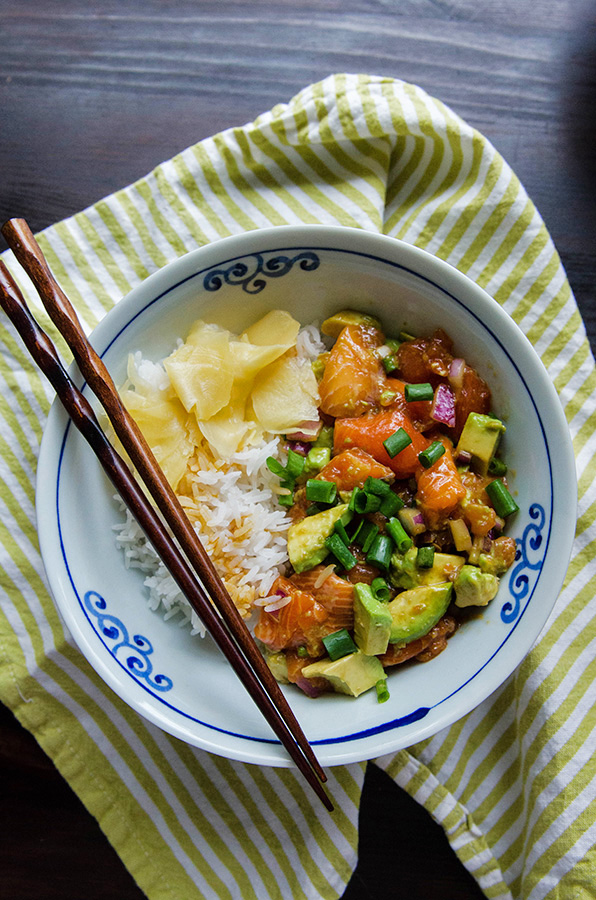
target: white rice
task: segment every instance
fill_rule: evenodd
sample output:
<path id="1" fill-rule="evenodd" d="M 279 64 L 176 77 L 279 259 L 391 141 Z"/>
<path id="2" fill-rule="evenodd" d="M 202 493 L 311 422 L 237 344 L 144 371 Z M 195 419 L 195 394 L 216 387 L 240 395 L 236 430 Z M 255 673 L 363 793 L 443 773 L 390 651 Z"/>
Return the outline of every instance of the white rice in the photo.
<path id="1" fill-rule="evenodd" d="M 287 533 L 291 521 L 277 499 L 280 492 L 279 480 L 266 465 L 266 457 L 273 456 L 283 462 L 285 455 L 278 436 L 267 436 L 261 445 L 238 451 L 229 460 L 217 459 L 208 445 L 200 447 L 177 491 L 180 501 L 242 615 L 247 618 L 257 600 L 269 597 L 272 583 L 287 567 Z M 126 567 L 140 569 L 145 575 L 144 584 L 148 591 L 147 603 L 152 610 L 162 610 L 165 619 L 178 617 L 180 626 L 190 627 L 193 634 L 205 635 L 204 627 L 129 511 L 125 509 L 126 521 L 114 526 L 117 544 L 123 550 Z M 130 361 L 135 370 L 135 376 L 163 389 L 167 386 L 167 376 L 162 366 L 145 359 L 138 351 Z M 296 349 L 301 359 L 313 359 L 325 350 L 316 326 L 308 326 L 299 332 Z"/>

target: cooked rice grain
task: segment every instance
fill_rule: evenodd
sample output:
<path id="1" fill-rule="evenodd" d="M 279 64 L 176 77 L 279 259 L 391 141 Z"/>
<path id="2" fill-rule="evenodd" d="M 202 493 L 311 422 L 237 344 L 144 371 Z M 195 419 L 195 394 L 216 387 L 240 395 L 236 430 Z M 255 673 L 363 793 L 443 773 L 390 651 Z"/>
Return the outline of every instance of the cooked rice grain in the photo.
<path id="1" fill-rule="evenodd" d="M 215 458 L 207 445 L 199 449 L 178 489 L 180 501 L 242 615 L 247 618 L 256 599 L 267 596 L 276 577 L 285 570 L 287 562 L 287 535 L 290 519 L 278 504 L 275 491 L 278 481 L 265 464 L 268 456 L 280 457 L 280 443 L 277 437 L 260 446 L 239 451 L 228 461 Z M 193 633 L 204 635 L 204 626 L 145 537 L 131 514 L 126 509 L 126 522 L 115 527 L 118 545 L 123 549 L 126 567 L 137 568 L 147 574 L 144 583 L 149 592 L 148 603 L 152 610 L 162 608 L 167 619 L 180 615 L 183 627 L 190 623 Z"/>

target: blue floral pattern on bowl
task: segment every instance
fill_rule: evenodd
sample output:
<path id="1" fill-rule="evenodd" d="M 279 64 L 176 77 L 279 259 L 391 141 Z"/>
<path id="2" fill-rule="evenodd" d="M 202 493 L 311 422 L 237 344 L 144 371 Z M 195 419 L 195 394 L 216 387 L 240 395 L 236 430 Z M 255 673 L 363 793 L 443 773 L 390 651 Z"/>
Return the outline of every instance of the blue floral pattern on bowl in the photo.
<path id="1" fill-rule="evenodd" d="M 253 294 L 260 293 L 267 285 L 266 278 L 279 278 L 289 273 L 296 263 L 301 270 L 309 272 L 317 269 L 321 263 L 317 254 L 311 251 L 304 251 L 292 257 L 278 254 L 272 255 L 267 259 L 259 252 L 235 261 L 227 268 L 217 268 L 210 271 L 204 276 L 203 285 L 206 290 L 211 292 L 219 290 L 225 284 L 235 286 L 241 286 L 246 293 Z"/>
<path id="2" fill-rule="evenodd" d="M 158 674 L 153 677 L 153 665 L 149 658 L 153 651 L 153 646 L 147 638 L 139 634 L 133 635 L 131 641 L 128 630 L 122 621 L 115 616 L 107 612 L 107 604 L 104 598 L 96 591 L 90 590 L 85 593 L 84 598 L 85 607 L 97 620 L 97 631 L 113 656 L 136 679 L 142 679 L 149 686 L 160 692 L 165 692 L 171 690 L 174 682 L 166 675 Z"/>
<path id="3" fill-rule="evenodd" d="M 521 602 L 529 593 L 532 581 L 535 581 L 542 568 L 544 557 L 544 552 L 537 557 L 537 552 L 541 549 L 543 541 L 542 532 L 546 522 L 545 510 L 539 503 L 533 503 L 529 510 L 529 515 L 534 521 L 527 525 L 521 537 L 517 539 L 518 547 L 516 557 L 517 563 L 511 571 L 509 579 L 509 588 L 511 596 L 514 602 L 508 601 L 501 607 L 501 620 L 507 624 L 511 624 L 518 616 L 521 608 Z M 534 573 L 536 578 L 531 578 Z"/>

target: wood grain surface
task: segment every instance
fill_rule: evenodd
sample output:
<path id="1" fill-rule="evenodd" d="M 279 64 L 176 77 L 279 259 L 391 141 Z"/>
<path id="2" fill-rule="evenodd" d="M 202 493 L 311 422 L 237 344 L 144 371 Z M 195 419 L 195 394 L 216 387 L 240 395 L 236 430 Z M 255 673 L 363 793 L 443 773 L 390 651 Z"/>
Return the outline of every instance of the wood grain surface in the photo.
<path id="1" fill-rule="evenodd" d="M 524 183 L 557 246 L 594 346 L 596 340 L 595 263 L 596 187 L 596 2 L 585 0 L 265 0 L 198 2 L 185 0 L 19 0 L 0 0 L 0 219 L 23 216 L 36 232 L 136 179 L 184 147 L 225 128 L 246 123 L 276 103 L 286 101 L 304 86 L 334 72 L 359 72 L 400 78 L 417 84 L 446 103 L 490 139 Z M 12 900 L 131 899 L 143 896 L 97 826 L 31 737 L 6 709 L 0 708 L 0 894 Z M 380 897 L 443 900 L 472 900 L 483 896 L 429 816 L 374 767 L 369 767 L 361 810 L 360 863 L 345 894 L 346 900 L 371 900 Z"/>

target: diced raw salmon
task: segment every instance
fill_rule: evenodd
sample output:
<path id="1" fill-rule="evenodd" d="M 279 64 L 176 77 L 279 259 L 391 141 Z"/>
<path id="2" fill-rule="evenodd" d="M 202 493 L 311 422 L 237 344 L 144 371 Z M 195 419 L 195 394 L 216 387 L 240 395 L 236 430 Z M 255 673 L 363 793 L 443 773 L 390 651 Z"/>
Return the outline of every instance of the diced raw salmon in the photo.
<path id="1" fill-rule="evenodd" d="M 446 452 L 427 469 L 419 468 L 416 473 L 418 490 L 416 496 L 417 502 L 425 515 L 428 523 L 431 528 L 437 527 L 441 520 L 449 515 L 466 495 L 466 490 L 453 460 L 451 444 L 447 439 L 441 439 Z"/>
<path id="2" fill-rule="evenodd" d="M 333 482 L 337 485 L 338 490 L 347 492 L 351 491 L 356 487 L 362 487 L 369 476 L 392 483 L 395 477 L 393 471 L 388 467 L 380 463 L 372 456 L 364 450 L 358 447 L 354 447 L 345 450 L 333 457 L 330 461 L 319 473 L 315 478 Z"/>
<path id="3" fill-rule="evenodd" d="M 462 384 L 455 394 L 456 422 L 454 436 L 456 441 L 459 437 L 468 417 L 469 413 L 474 412 L 484 414 L 489 414 L 491 406 L 491 391 L 485 381 L 479 376 L 475 370 L 465 365 Z"/>
<path id="4" fill-rule="evenodd" d="M 371 409 L 379 399 L 384 379 L 384 370 L 374 351 L 384 340 L 382 334 L 375 329 L 352 325 L 348 325 L 341 332 L 330 352 L 319 388 L 321 410 L 326 414 L 334 417 L 359 415 Z"/>
<path id="5" fill-rule="evenodd" d="M 397 358 L 400 374 L 404 381 L 412 383 L 421 383 L 429 381 L 434 384 L 438 378 L 447 376 L 453 358 L 452 354 L 453 344 L 448 335 L 439 328 L 434 333 L 431 338 L 419 338 L 401 344 L 397 352 Z"/>
<path id="6" fill-rule="evenodd" d="M 325 627 L 330 627 L 330 632 L 344 628 L 351 629 L 353 625 L 353 584 L 339 577 L 333 573 L 327 576 L 320 585 L 319 582 L 326 566 L 319 565 L 303 573 L 292 575 L 289 580 L 301 590 L 309 593 L 329 612 L 329 617 L 325 622 Z"/>
<path id="7" fill-rule="evenodd" d="M 272 594 L 280 592 L 290 597 L 290 601 L 278 610 L 267 612 L 262 608 L 259 620 L 254 630 L 255 637 L 274 651 L 301 646 L 305 646 L 311 656 L 320 655 L 324 650 L 321 639 L 325 635 L 337 630 L 332 623 L 328 624 L 330 612 L 308 592 L 300 589 L 288 579 L 281 576 L 272 585 Z"/>
<path id="8" fill-rule="evenodd" d="M 419 465 L 418 454 L 427 448 L 429 443 L 426 437 L 417 430 L 399 403 L 376 413 L 371 413 L 357 417 L 336 419 L 334 431 L 334 452 L 338 453 L 347 448 L 358 447 L 366 451 L 379 462 L 392 470 L 398 478 L 406 478 L 414 474 Z M 400 428 L 404 428 L 413 442 L 391 459 L 383 445 L 383 441 Z"/>

